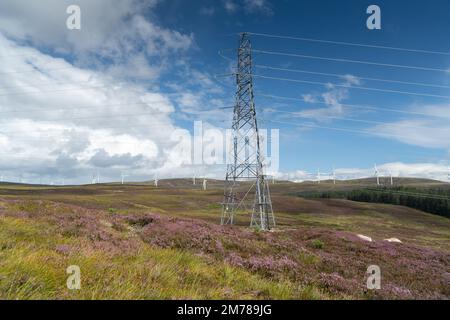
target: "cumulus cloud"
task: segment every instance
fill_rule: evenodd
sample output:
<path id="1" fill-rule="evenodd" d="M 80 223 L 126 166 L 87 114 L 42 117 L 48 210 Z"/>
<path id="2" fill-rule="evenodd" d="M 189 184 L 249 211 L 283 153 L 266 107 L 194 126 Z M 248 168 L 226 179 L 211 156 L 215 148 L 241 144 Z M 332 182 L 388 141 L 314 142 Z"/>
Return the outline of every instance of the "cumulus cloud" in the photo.
<path id="1" fill-rule="evenodd" d="M 103 181 L 118 180 L 123 171 L 133 179 L 147 179 L 157 172 L 161 177 L 191 175 L 193 168 L 179 164 L 179 159 L 190 155 L 178 148 L 179 141 L 169 138 L 180 129 L 174 122 L 186 114 L 191 121 L 197 116 L 218 118 L 218 108 L 225 105 L 217 95 L 223 92 L 208 74 L 191 68 L 185 59 L 184 53 L 195 47 L 193 35 L 162 27 L 152 13 L 159 0 L 81 0 L 77 2 L 81 9 L 81 30 L 67 30 L 66 25 L 66 8 L 74 2 L 63 0 L 49 0 L 37 2 L 4 0 L 0 4 L 0 93 L 0 172 L 5 180 L 32 182 L 47 182 L 64 179 L 68 183 L 89 183 L 93 173 L 100 171 Z M 177 58 L 175 65 L 166 63 L 175 54 Z M 169 73 L 172 82 L 158 80 Z"/>
<path id="2" fill-rule="evenodd" d="M 38 48 L 42 48 L 58 54 L 69 55 L 80 65 L 99 68 L 112 67 L 114 75 L 142 75 L 147 76 L 158 72 L 158 69 L 164 66 L 168 54 L 187 50 L 192 47 L 194 40 L 192 34 L 183 34 L 177 31 L 160 27 L 157 23 L 143 16 L 142 12 L 153 9 L 157 4 L 157 0 L 146 1 L 142 0 L 80 0 L 76 3 L 81 9 L 81 30 L 68 30 L 66 26 L 67 13 L 66 8 L 74 2 L 67 0 L 29 1 L 25 0 L 5 0 L 0 2 L 0 32 L 9 38 L 17 41 L 24 42 Z M 148 65 L 144 58 L 152 59 L 152 66 Z M 111 62 L 106 65 L 102 62 L 106 61 Z M 118 64 L 121 68 L 117 73 Z"/>
<path id="3" fill-rule="evenodd" d="M 322 122 L 331 122 L 330 118 L 343 114 L 345 110 L 342 104 L 342 101 L 349 97 L 349 89 L 344 87 L 337 87 L 332 83 L 326 84 L 327 91 L 320 93 L 313 93 L 303 94 L 302 98 L 304 102 L 313 104 L 318 103 L 325 104 L 327 107 L 319 108 L 308 108 L 294 114 L 299 117 L 311 119 Z M 360 85 L 360 79 L 355 76 L 349 74 L 342 77 L 343 81 L 339 84 L 350 88 L 353 85 Z"/>
<path id="4" fill-rule="evenodd" d="M 62 59 L 52 57 L 28 46 L 19 45 L 0 34 L 0 45 L 2 51 L 10 54 L 1 59 L 0 90 L 0 171 L 5 180 L 31 182 L 37 182 L 44 178 L 46 182 L 64 178 L 67 183 L 85 183 L 90 181 L 91 173 L 100 170 L 105 179 L 117 180 L 121 170 L 126 170 L 130 173 L 140 177 L 147 176 L 165 164 L 167 155 L 175 145 L 166 139 L 169 132 L 177 129 L 171 117 L 175 108 L 170 98 L 163 93 L 146 89 L 138 84 L 117 80 L 104 73 L 75 66 Z M 177 172 L 178 167 L 171 167 L 172 172 Z"/>

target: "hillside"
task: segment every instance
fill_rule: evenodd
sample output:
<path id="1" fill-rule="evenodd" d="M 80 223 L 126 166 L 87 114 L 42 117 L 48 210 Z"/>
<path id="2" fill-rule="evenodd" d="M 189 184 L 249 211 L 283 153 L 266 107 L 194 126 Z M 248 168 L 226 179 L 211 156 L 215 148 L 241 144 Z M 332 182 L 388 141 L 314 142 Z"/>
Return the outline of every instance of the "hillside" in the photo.
<path id="1" fill-rule="evenodd" d="M 328 199 L 306 199 L 296 196 L 298 192 L 311 190 L 346 189 L 361 183 L 294 183 L 284 182 L 271 185 L 278 226 L 273 232 L 263 233 L 248 229 L 249 216 L 238 217 L 238 226 L 218 226 L 223 190 L 221 181 L 210 181 L 209 190 L 204 191 L 187 179 L 160 180 L 159 189 L 149 184 L 112 184 L 64 187 L 4 185 L 0 188 L 0 299 L 62 298 L 103 299 L 109 298 L 152 299 L 194 298 L 267 299 L 310 299 L 433 298 L 450 299 L 449 283 L 450 251 L 450 220 L 406 207 Z M 369 292 L 365 287 L 366 268 L 372 264 L 380 265 L 382 272 L 382 290 Z M 82 289 L 78 291 L 67 290 L 65 268 L 73 264 L 80 265 L 82 273 Z M 386 242 L 385 238 L 399 238 L 403 243 Z M 372 242 L 361 240 L 358 234 L 372 237 Z M 437 182 L 408 181 L 417 184 L 441 184 Z"/>

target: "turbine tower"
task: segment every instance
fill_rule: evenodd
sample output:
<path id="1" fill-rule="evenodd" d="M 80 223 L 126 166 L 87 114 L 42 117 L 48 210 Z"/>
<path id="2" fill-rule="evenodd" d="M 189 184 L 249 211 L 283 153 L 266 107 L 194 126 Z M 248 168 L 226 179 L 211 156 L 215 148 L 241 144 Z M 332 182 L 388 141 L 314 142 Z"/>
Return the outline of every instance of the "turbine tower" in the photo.
<path id="1" fill-rule="evenodd" d="M 377 186 L 381 185 L 380 184 L 379 178 L 379 174 L 376 163 L 374 166 L 375 173 L 374 171 L 374 173 L 376 178 Z"/>
<path id="2" fill-rule="evenodd" d="M 127 175 L 125 175 L 122 171 L 121 176 L 121 183 L 123 186 L 124 182 L 124 178 L 129 176 Z"/>
<path id="3" fill-rule="evenodd" d="M 333 165 L 332 177 L 333 175 L 333 183 L 335 186 L 336 182 L 336 175 L 335 168 Z"/>
<path id="4" fill-rule="evenodd" d="M 249 33 L 241 33 L 237 55 L 236 91 L 232 130 L 232 150 L 230 160 L 227 166 L 226 182 L 221 219 L 221 225 L 233 224 L 237 213 L 251 213 L 251 221 L 250 226 L 269 231 L 275 225 L 275 221 L 270 194 L 269 185 L 264 174 L 263 161 L 261 153 L 259 133 L 254 100 L 252 68 L 252 51 Z M 244 181 L 250 182 L 250 187 L 246 182 L 242 187 L 238 184 Z M 254 199 L 249 198 L 254 194 Z"/>
<path id="5" fill-rule="evenodd" d="M 317 179 L 319 185 L 321 181 L 320 169 L 318 169 L 317 172 Z"/>

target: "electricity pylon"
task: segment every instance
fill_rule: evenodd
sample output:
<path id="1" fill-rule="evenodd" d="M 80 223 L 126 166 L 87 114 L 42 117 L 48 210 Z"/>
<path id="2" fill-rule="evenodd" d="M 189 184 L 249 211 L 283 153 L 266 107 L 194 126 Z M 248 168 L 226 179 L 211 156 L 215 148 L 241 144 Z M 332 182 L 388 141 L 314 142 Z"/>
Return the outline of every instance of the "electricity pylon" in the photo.
<path id="1" fill-rule="evenodd" d="M 227 166 L 226 182 L 221 219 L 221 225 L 233 224 L 237 213 L 251 213 L 251 221 L 250 226 L 264 230 L 269 230 L 275 225 L 275 221 L 270 194 L 269 185 L 264 174 L 263 162 L 260 145 L 260 140 L 254 100 L 252 69 L 252 50 L 249 34 L 241 33 L 239 42 L 236 81 L 237 86 L 232 127 L 232 147 L 231 158 Z M 243 181 L 251 182 L 250 186 L 244 183 L 240 186 Z M 254 191 L 254 200 L 250 198 Z"/>

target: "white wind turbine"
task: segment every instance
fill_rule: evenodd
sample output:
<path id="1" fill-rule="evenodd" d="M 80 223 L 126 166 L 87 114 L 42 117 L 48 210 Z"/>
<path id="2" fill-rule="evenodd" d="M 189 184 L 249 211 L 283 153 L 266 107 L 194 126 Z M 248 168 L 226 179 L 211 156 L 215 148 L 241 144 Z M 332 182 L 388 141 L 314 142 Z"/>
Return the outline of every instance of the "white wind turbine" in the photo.
<path id="1" fill-rule="evenodd" d="M 375 172 L 374 172 L 376 179 L 377 185 L 380 185 L 379 176 L 379 174 L 376 163 L 374 166 L 374 168 Z"/>
<path id="2" fill-rule="evenodd" d="M 193 180 L 192 178 L 193 184 L 194 185 L 196 185 L 196 176 L 194 171 Z"/>
<path id="3" fill-rule="evenodd" d="M 317 179 L 319 185 L 321 181 L 320 169 L 318 169 L 317 174 Z"/>
<path id="4" fill-rule="evenodd" d="M 391 169 L 389 170 L 390 178 L 390 184 L 392 187 L 394 183 L 392 182 L 394 182 L 393 179 L 393 175 Z"/>
<path id="5" fill-rule="evenodd" d="M 335 168 L 333 165 L 333 172 L 332 170 L 333 180 L 333 184 L 336 184 L 336 175 Z"/>
<path id="6" fill-rule="evenodd" d="M 125 175 L 122 171 L 121 176 L 121 182 L 122 186 L 124 183 L 124 178 L 129 176 L 130 175 Z"/>
<path id="7" fill-rule="evenodd" d="M 203 190 L 207 190 L 207 180 L 205 177 L 203 180 Z"/>
<path id="8" fill-rule="evenodd" d="M 154 181 L 154 185 L 157 189 L 158 185 L 158 177 L 156 173 L 155 172 Z"/>

